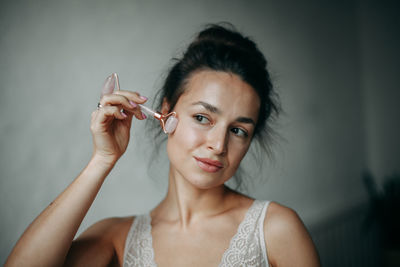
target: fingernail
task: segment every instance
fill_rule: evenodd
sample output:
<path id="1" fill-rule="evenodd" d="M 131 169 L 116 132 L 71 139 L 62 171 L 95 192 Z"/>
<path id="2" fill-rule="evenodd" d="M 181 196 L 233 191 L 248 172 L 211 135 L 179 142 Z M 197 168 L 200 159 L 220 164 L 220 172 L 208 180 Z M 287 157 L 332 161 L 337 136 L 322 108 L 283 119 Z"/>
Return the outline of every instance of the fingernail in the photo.
<path id="1" fill-rule="evenodd" d="M 129 102 L 133 108 L 136 108 L 137 106 L 137 104 L 130 100 L 129 101 Z"/>
<path id="2" fill-rule="evenodd" d="M 144 96 L 140 96 L 141 99 L 145 100 L 149 99 L 148 98 Z"/>
<path id="3" fill-rule="evenodd" d="M 122 111 L 120 112 L 122 116 L 126 118 L 128 116 Z"/>
<path id="4" fill-rule="evenodd" d="M 145 119 L 148 117 L 142 112 L 142 118 Z"/>

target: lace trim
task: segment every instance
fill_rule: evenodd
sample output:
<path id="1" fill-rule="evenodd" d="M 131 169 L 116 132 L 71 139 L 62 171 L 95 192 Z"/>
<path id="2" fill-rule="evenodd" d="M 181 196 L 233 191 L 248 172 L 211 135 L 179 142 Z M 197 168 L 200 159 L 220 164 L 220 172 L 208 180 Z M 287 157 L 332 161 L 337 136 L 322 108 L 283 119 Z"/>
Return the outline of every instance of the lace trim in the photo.
<path id="1" fill-rule="evenodd" d="M 219 267 L 246 266 L 266 266 L 266 262 L 263 256 L 261 245 L 264 240 L 260 240 L 260 229 L 258 226 L 258 222 L 262 213 L 265 203 L 260 201 L 255 200 L 254 202 L 247 212 L 244 219 L 240 224 L 237 232 L 231 240 L 229 247 L 224 253 Z"/>
<path id="2" fill-rule="evenodd" d="M 125 256 L 124 262 L 124 266 L 131 267 L 156 266 L 154 259 L 154 253 L 152 244 L 151 225 L 151 218 L 149 214 L 136 217 L 134 224 L 136 224 L 132 226 L 132 231 L 129 238 L 129 243 L 127 243 L 127 252 Z"/>
<path id="3" fill-rule="evenodd" d="M 265 202 L 265 203 L 263 208 L 259 219 L 258 220 L 258 226 L 259 230 L 260 238 L 259 240 L 263 256 L 265 260 L 267 266 L 269 266 L 269 264 L 266 247 L 265 241 L 264 230 L 264 223 L 266 215 L 267 210 L 270 203 L 269 201 Z"/>
<path id="4" fill-rule="evenodd" d="M 242 266 L 251 267 L 268 266 L 268 264 L 263 246 L 265 243 L 263 236 L 263 228 L 259 224 L 263 224 L 265 213 L 268 203 L 266 202 L 255 200 L 246 213 L 245 217 L 240 224 L 236 233 L 231 240 L 228 248 L 223 254 L 219 267 L 237 267 Z M 124 267 L 139 266 L 157 266 L 154 259 L 154 252 L 152 243 L 151 226 L 151 218 L 149 213 L 144 215 L 137 216 L 128 235 L 125 249 L 126 253 L 124 259 Z"/>

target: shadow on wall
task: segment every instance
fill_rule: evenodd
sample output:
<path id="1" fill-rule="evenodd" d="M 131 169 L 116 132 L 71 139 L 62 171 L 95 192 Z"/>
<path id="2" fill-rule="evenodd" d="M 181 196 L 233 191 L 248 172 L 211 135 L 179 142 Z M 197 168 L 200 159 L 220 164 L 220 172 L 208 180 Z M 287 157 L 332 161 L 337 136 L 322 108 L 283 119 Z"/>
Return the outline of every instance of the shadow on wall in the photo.
<path id="1" fill-rule="evenodd" d="M 314 241 L 321 258 L 321 264 L 326 267 L 335 266 L 361 266 L 365 267 L 374 266 L 382 266 L 389 267 L 400 266 L 400 175 L 394 175 L 386 177 L 382 190 L 378 189 L 373 176 L 369 173 L 364 173 L 363 179 L 370 197 L 368 203 L 351 209 L 341 213 L 318 224 L 310 227 L 310 233 Z"/>

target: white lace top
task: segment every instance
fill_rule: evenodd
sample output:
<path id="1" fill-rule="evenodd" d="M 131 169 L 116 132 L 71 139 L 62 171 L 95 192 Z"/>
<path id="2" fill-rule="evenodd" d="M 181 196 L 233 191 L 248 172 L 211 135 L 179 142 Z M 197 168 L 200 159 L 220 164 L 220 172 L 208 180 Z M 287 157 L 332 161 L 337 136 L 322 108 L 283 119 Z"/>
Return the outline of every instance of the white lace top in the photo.
<path id="1" fill-rule="evenodd" d="M 266 211 L 270 202 L 255 200 L 247 212 L 243 220 L 240 224 L 236 233 L 231 239 L 229 247 L 222 256 L 220 267 L 231 266 L 269 266 L 265 245 L 264 232 L 263 228 Z M 154 252 L 152 244 L 151 227 L 151 219 L 150 214 L 145 214 L 136 217 L 128 233 L 125 245 L 124 258 L 124 267 L 131 266 L 139 266 L 141 267 L 148 266 L 157 267 L 154 258 Z"/>

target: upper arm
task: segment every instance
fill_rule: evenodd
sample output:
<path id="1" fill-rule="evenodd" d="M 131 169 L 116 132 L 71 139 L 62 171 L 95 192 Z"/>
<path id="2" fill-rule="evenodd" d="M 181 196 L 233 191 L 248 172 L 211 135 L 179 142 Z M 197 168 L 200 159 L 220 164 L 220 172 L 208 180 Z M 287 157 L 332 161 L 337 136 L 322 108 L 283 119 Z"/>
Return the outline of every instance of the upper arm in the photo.
<path id="1" fill-rule="evenodd" d="M 273 202 L 268 209 L 267 215 L 264 222 L 264 231 L 267 250 L 269 260 L 274 267 L 289 266 L 320 266 L 318 255 L 315 247 L 310 236 L 301 220 L 295 211 L 291 209 Z"/>
<path id="2" fill-rule="evenodd" d="M 69 251 L 65 262 L 65 266 L 107 266 L 114 262 L 118 264 L 118 260 L 123 254 L 123 248 L 127 232 L 128 232 L 131 220 L 124 218 L 109 218 L 100 221 L 94 224 L 81 234 L 78 238 L 74 240 Z"/>

